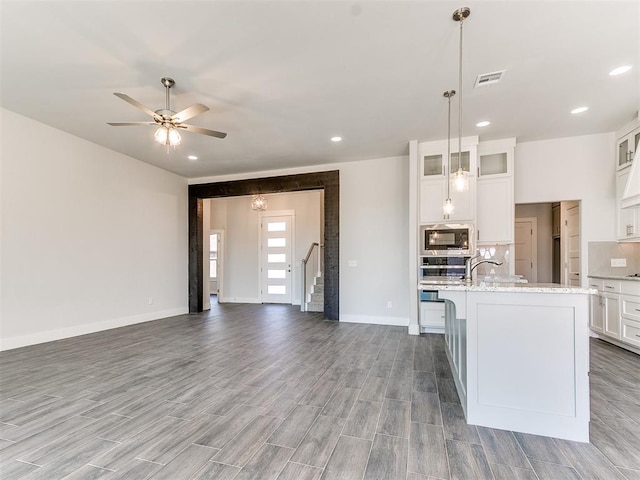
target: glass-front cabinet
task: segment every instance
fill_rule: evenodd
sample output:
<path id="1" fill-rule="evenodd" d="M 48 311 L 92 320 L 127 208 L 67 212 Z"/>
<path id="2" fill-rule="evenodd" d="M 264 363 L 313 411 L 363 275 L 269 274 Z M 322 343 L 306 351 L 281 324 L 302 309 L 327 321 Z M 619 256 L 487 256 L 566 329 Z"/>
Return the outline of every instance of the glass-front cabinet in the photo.
<path id="1" fill-rule="evenodd" d="M 624 168 L 631 164 L 636 151 L 640 142 L 640 128 L 636 128 L 636 129 L 617 140 L 617 165 L 618 169 Z"/>
<path id="2" fill-rule="evenodd" d="M 479 155 L 478 165 L 478 176 L 481 177 L 489 175 L 509 174 L 508 161 L 508 154 L 504 152 L 490 154 Z"/>
<path id="3" fill-rule="evenodd" d="M 475 185 L 476 177 L 477 137 L 463 137 L 462 142 L 462 151 L 459 155 L 458 146 L 458 139 L 452 139 L 449 145 L 450 161 L 447 163 L 447 140 L 420 143 L 418 149 L 418 155 L 420 174 L 419 196 L 420 200 L 420 222 L 424 224 L 448 221 L 472 222 L 475 215 Z M 468 188 L 462 191 L 457 191 L 452 181 L 452 177 L 459 168 L 468 173 Z M 451 199 L 454 208 L 452 212 L 444 215 L 443 206 L 447 197 Z M 448 175 L 450 184 L 446 184 Z"/>
<path id="4" fill-rule="evenodd" d="M 460 168 L 468 173 L 475 174 L 475 161 L 476 149 L 475 145 L 469 145 L 463 143 L 461 155 L 459 156 L 457 140 L 451 144 L 450 151 L 450 161 L 448 166 L 446 161 L 447 153 L 446 139 L 445 141 L 427 142 L 420 144 L 421 176 L 424 179 L 432 179 L 438 177 L 445 177 L 447 174 L 447 169 L 450 168 L 450 174 L 454 173 Z"/>
<path id="5" fill-rule="evenodd" d="M 481 142 L 478 147 L 477 211 L 476 220 L 476 239 L 479 244 L 514 244 L 514 202 L 513 177 L 515 138 L 493 141 Z"/>

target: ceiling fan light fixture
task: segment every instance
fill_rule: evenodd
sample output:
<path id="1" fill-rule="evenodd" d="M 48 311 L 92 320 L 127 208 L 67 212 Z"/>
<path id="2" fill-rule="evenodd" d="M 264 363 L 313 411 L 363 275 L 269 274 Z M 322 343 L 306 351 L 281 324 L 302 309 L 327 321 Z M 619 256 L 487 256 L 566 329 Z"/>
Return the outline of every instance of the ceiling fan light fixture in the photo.
<path id="1" fill-rule="evenodd" d="M 158 143 L 164 145 L 166 144 L 168 136 L 168 130 L 165 126 L 161 126 L 155 131 L 154 136 L 154 140 Z"/>
<path id="2" fill-rule="evenodd" d="M 175 128 L 170 128 L 168 131 L 168 142 L 169 146 L 176 146 L 180 144 L 181 142 L 181 136 L 177 129 Z"/>
<path id="3" fill-rule="evenodd" d="M 154 135 L 154 140 L 161 145 L 172 146 L 174 147 L 179 145 L 181 142 L 181 136 L 177 129 L 173 127 L 160 126 L 156 131 Z"/>

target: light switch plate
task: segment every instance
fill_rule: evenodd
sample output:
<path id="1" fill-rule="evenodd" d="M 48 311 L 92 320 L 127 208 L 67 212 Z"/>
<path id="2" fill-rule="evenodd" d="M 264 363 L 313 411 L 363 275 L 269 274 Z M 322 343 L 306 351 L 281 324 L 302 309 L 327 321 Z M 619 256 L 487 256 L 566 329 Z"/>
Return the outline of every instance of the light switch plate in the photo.
<path id="1" fill-rule="evenodd" d="M 626 258 L 612 258 L 611 261 L 611 267 L 626 267 L 627 265 Z"/>

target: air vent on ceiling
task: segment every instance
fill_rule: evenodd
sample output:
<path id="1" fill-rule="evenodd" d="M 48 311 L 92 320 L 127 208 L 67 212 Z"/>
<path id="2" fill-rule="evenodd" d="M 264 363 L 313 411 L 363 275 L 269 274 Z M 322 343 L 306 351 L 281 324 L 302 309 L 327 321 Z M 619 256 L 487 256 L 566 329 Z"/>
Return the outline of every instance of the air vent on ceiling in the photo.
<path id="1" fill-rule="evenodd" d="M 506 70 L 499 71 L 483 74 L 478 75 L 474 87 L 478 87 L 495 84 L 501 81 L 504 74 Z"/>

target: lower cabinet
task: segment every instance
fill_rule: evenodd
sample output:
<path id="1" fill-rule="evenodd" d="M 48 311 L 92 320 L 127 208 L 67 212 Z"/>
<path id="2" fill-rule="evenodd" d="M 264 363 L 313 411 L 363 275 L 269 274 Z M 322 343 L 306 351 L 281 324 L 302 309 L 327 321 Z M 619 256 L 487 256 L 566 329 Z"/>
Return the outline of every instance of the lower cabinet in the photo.
<path id="1" fill-rule="evenodd" d="M 621 340 L 626 343 L 640 348 L 640 322 L 631 321 L 624 319 L 622 325 L 622 335 Z"/>
<path id="2" fill-rule="evenodd" d="M 598 294 L 591 296 L 590 326 L 593 331 L 602 335 L 604 339 L 608 337 L 640 349 L 640 282 L 629 280 L 610 280 L 590 279 L 589 286 L 598 289 Z"/>
<path id="3" fill-rule="evenodd" d="M 601 296 L 604 304 L 604 328 L 603 333 L 608 336 L 617 339 L 621 339 L 621 321 L 619 304 L 620 302 L 620 298 L 619 294 L 605 293 Z"/>
<path id="4" fill-rule="evenodd" d="M 598 294 L 591 296 L 591 309 L 590 326 L 592 330 L 598 333 L 604 333 L 605 304 L 602 295 Z"/>
<path id="5" fill-rule="evenodd" d="M 445 325 L 445 306 L 444 302 L 439 301 L 421 301 L 420 304 L 419 321 L 421 333 L 428 332 L 443 333 Z"/>

